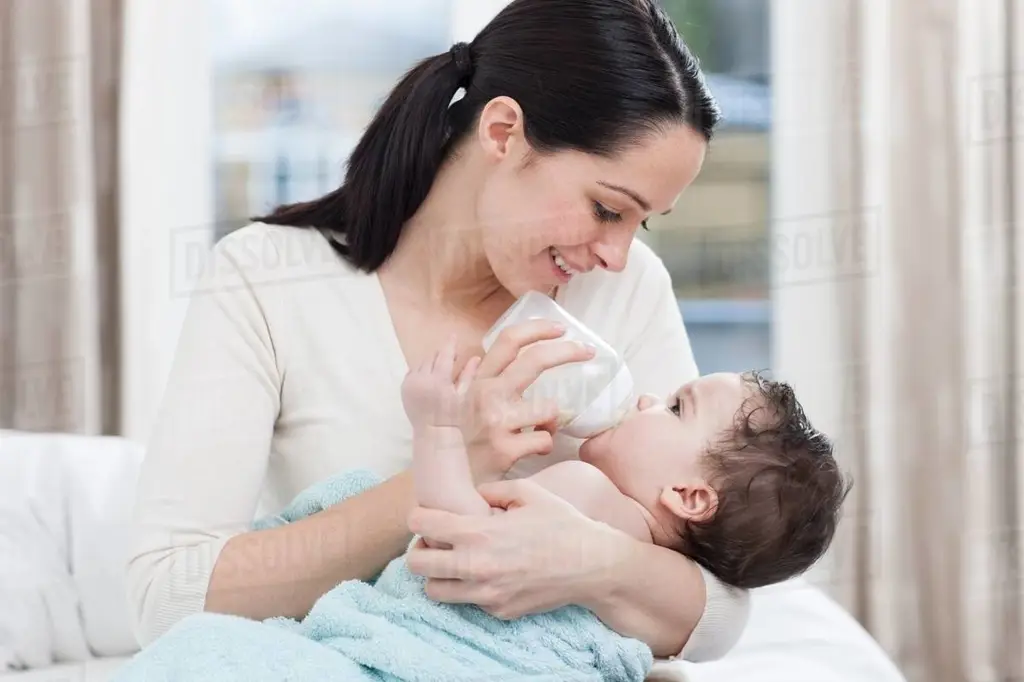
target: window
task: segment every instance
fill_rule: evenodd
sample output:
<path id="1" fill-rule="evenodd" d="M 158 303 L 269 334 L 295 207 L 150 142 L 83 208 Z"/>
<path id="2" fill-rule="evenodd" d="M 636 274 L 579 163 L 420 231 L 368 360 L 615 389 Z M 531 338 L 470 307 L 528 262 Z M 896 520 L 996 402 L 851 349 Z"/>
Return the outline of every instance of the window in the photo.
<path id="1" fill-rule="evenodd" d="M 769 142 L 771 103 L 770 91 L 769 0 L 661 0 L 686 41 L 701 60 L 710 87 L 722 109 L 724 120 L 709 152 L 700 176 L 684 195 L 673 214 L 651 220 L 649 242 L 665 262 L 673 278 L 701 372 L 770 368 L 771 362 L 770 329 L 771 235 L 769 224 Z"/>
<path id="2" fill-rule="evenodd" d="M 218 46 L 215 68 L 215 171 L 218 237 L 247 223 L 250 217 L 268 211 L 280 203 L 312 199 L 340 185 L 347 157 L 378 104 L 402 73 L 420 58 L 448 49 L 451 43 L 451 0 L 379 0 L 369 3 L 339 0 L 304 0 L 301 12 L 283 0 L 216 0 L 214 35 Z"/>

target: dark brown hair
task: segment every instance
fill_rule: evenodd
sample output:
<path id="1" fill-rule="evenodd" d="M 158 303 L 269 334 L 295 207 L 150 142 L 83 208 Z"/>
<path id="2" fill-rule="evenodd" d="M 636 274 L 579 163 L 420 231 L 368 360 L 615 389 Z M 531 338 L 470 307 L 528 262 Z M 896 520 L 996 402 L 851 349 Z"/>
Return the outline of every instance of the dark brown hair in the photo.
<path id="1" fill-rule="evenodd" d="M 440 168 L 471 129 L 484 105 L 499 95 L 514 98 L 524 112 L 526 138 L 538 153 L 572 150 L 605 156 L 615 154 L 666 122 L 684 122 L 709 139 L 721 115 L 702 77 L 697 59 L 685 46 L 672 22 L 655 0 L 512 0 L 482 30 L 471 43 L 425 59 L 408 71 L 387 97 L 350 155 L 343 185 L 317 200 L 283 206 L 253 221 L 325 230 L 345 238 L 330 242 L 353 266 L 371 273 L 381 266 L 395 250 L 404 226 L 424 201 Z M 448 106 L 461 87 L 466 95 Z"/>
<path id="2" fill-rule="evenodd" d="M 789 384 L 765 379 L 759 372 L 749 372 L 743 376 L 753 392 L 737 415 L 735 429 L 705 453 L 703 462 L 708 479 L 718 496 L 718 506 L 709 521 L 684 523 L 682 551 L 731 586 L 753 588 L 780 582 L 806 572 L 826 551 L 834 538 L 842 505 L 852 485 L 841 472 L 834 457 L 832 440 L 812 426 Z"/>

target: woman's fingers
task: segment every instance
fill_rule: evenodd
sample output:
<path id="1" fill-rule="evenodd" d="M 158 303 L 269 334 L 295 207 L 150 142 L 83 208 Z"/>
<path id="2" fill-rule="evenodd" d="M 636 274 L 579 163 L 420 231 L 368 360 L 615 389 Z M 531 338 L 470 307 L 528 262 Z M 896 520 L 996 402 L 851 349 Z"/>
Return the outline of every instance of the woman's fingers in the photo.
<path id="1" fill-rule="evenodd" d="M 536 400 L 522 400 L 515 403 L 505 404 L 500 424 L 496 424 L 503 430 L 514 431 L 546 425 L 556 421 L 559 416 L 559 406 L 555 401 L 538 399 Z"/>
<path id="2" fill-rule="evenodd" d="M 549 430 L 558 420 L 560 413 L 558 404 L 553 400 L 537 396 L 532 399 L 509 398 L 507 393 L 499 388 L 485 383 L 475 397 L 477 404 L 474 421 L 467 424 L 474 433 L 484 430 L 492 441 L 504 434 L 515 433 L 523 429 L 534 428 Z"/>
<path id="3" fill-rule="evenodd" d="M 459 393 L 465 393 L 475 378 L 481 361 L 480 356 L 473 356 L 467 363 L 460 374 L 456 383 Z"/>
<path id="4" fill-rule="evenodd" d="M 536 481 L 529 479 L 513 479 L 482 483 L 477 488 L 478 492 L 483 496 L 492 507 L 499 507 L 506 510 L 511 508 L 524 506 L 533 503 L 548 503 L 569 504 Z"/>
<path id="5" fill-rule="evenodd" d="M 561 337 L 565 331 L 563 326 L 555 322 L 544 319 L 536 319 L 508 327 L 499 334 L 495 342 L 483 359 L 478 370 L 478 376 L 482 378 L 491 378 L 499 375 L 513 362 L 524 347 L 539 341 L 555 339 Z"/>
<path id="6" fill-rule="evenodd" d="M 543 371 L 572 362 L 583 362 L 594 356 L 595 349 L 574 341 L 561 341 L 536 345 L 525 350 L 506 367 L 502 375 L 508 389 L 520 394 L 536 380 Z"/>
<path id="7" fill-rule="evenodd" d="M 426 596 L 433 601 L 451 604 L 474 604 L 481 605 L 479 595 L 481 589 L 474 583 L 467 583 L 465 579 L 455 577 L 448 579 L 439 578 L 429 579 L 424 588 Z"/>
<path id="8" fill-rule="evenodd" d="M 533 455 L 546 455 L 551 453 L 553 449 L 553 438 L 549 432 L 541 430 L 536 430 L 514 434 L 508 437 L 501 445 L 502 452 L 509 458 L 509 469 L 522 458 Z"/>
<path id="9" fill-rule="evenodd" d="M 416 507 L 410 513 L 407 519 L 407 524 L 410 532 L 432 541 L 454 545 L 464 542 L 475 534 L 479 534 L 480 522 L 488 517 L 457 515 L 443 510 L 420 507 Z"/>
<path id="10" fill-rule="evenodd" d="M 435 357 L 433 365 L 433 371 L 440 376 L 449 381 L 453 380 L 455 359 L 457 348 L 457 338 L 453 333 L 448 341 Z"/>
<path id="11" fill-rule="evenodd" d="M 461 552 L 450 550 L 423 548 L 409 553 L 406 558 L 407 567 L 411 573 L 433 580 L 466 580 L 472 577 L 470 569 L 466 561 L 460 561 L 459 557 L 463 556 Z"/>

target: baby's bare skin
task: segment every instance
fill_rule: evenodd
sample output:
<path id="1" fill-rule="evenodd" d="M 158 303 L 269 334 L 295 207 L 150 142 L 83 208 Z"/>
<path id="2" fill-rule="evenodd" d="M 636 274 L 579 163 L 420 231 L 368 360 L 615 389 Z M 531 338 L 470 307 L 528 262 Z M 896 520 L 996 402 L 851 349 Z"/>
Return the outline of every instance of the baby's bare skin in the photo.
<path id="1" fill-rule="evenodd" d="M 407 412 L 413 425 L 413 470 L 417 497 L 420 505 L 463 515 L 487 515 L 505 511 L 492 506 L 477 492 L 461 430 L 457 425 L 457 404 L 461 386 L 472 380 L 472 369 L 463 372 L 457 380 L 451 380 L 451 359 L 447 349 L 439 354 L 439 360 L 410 373 L 403 386 L 403 396 Z M 529 478 L 571 504 L 584 515 L 618 529 L 643 542 L 652 542 L 652 534 L 644 508 L 631 498 L 623 494 L 599 468 L 581 461 L 569 460 L 548 467 Z"/>
<path id="2" fill-rule="evenodd" d="M 717 497 L 704 475 L 702 460 L 707 445 L 733 426 L 733 419 L 747 395 L 740 375 L 724 373 L 705 376 L 680 388 L 667 402 L 652 396 L 642 396 L 619 425 L 582 443 L 578 459 L 556 463 L 529 478 L 565 500 L 589 518 L 606 524 L 642 541 L 669 547 L 680 544 L 680 520 L 702 520 L 714 513 Z M 459 424 L 461 396 L 473 378 L 472 370 L 464 371 L 454 381 L 454 345 L 449 345 L 432 361 L 409 373 L 403 385 L 403 401 L 413 426 L 413 469 L 419 505 L 463 515 L 489 515 L 496 512 L 478 492 Z"/>

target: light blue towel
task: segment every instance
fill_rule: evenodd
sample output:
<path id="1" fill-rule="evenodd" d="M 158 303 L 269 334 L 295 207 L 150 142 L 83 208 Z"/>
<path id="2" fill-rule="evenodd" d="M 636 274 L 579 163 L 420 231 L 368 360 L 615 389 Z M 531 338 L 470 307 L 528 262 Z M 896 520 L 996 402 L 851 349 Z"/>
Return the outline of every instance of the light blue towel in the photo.
<path id="1" fill-rule="evenodd" d="M 373 582 L 345 581 L 320 598 L 303 621 L 280 618 L 260 622 L 207 613 L 187 617 L 121 668 L 114 682 L 203 681 L 237 680 L 247 682 L 294 680 L 314 682 L 465 682 L 508 681 L 555 682 L 642 681 L 653 664 L 652 652 L 644 643 L 617 635 L 586 609 L 571 607 L 505 622 L 472 605 L 449 605 L 430 601 L 423 592 L 423 579 L 410 573 L 402 557 L 391 562 Z M 304 492 L 280 515 L 256 523 L 261 529 L 296 521 L 377 484 L 380 480 L 366 472 L 352 472 L 331 479 Z"/>

